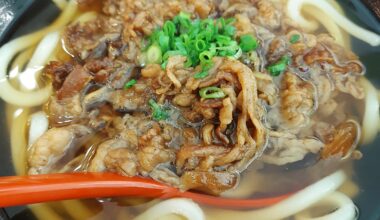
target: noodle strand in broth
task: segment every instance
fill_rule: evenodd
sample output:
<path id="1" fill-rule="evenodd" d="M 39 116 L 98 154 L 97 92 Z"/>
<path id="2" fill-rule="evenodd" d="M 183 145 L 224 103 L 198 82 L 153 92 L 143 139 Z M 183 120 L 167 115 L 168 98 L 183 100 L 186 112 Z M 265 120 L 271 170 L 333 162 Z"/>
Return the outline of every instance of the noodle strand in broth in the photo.
<path id="1" fill-rule="evenodd" d="M 301 14 L 302 6 L 305 5 L 311 5 L 325 12 L 325 14 L 330 16 L 331 19 L 335 22 L 343 29 L 352 35 L 360 39 L 373 46 L 380 46 L 380 36 L 374 33 L 360 27 L 356 25 L 343 16 L 338 13 L 331 4 L 330 4 L 325 0 L 317 0 L 319 1 L 311 0 L 289 0 L 287 6 L 288 12 L 290 17 L 298 23 L 304 28 L 310 31 L 314 31 L 318 29 L 319 24 L 314 21 L 310 21 L 304 18 Z"/>
<path id="2" fill-rule="evenodd" d="M 362 129 L 363 129 L 361 140 L 362 144 L 368 144 L 372 142 L 376 137 L 378 133 L 378 127 L 380 119 L 379 118 L 379 99 L 377 96 L 377 91 L 375 87 L 365 78 L 363 77 L 360 81 L 364 88 L 366 93 L 365 104 Z M 378 123 L 375 122 L 377 121 Z"/>
<path id="3" fill-rule="evenodd" d="M 337 43 L 338 43 L 346 48 L 350 48 L 350 44 L 349 35 L 340 28 L 334 21 L 325 19 L 328 15 L 321 10 L 317 9 L 318 8 L 310 7 L 306 6 L 304 10 L 308 15 L 311 15 L 323 25 L 329 33 L 333 36 Z"/>
<path id="4" fill-rule="evenodd" d="M 323 198 L 329 195 L 340 187 L 343 182 L 345 181 L 346 177 L 343 171 L 338 171 L 326 177 L 298 192 L 287 199 L 276 204 L 270 207 L 258 210 L 252 211 L 223 211 L 219 210 L 213 211 L 207 216 L 212 216 L 208 219 L 216 220 L 225 219 L 233 219 L 238 216 L 242 219 L 257 219 L 274 220 L 283 219 L 291 216 L 309 207 L 313 204 L 319 201 Z"/>
<path id="5" fill-rule="evenodd" d="M 72 20 L 70 19 L 75 15 L 77 8 L 77 4 L 75 0 L 71 0 L 65 9 L 57 20 L 53 24 L 48 27 L 34 33 L 20 37 L 11 41 L 4 45 L 0 49 L 0 57 L 3 57 L 0 60 L 0 95 L 7 103 L 15 105 L 28 107 L 37 106 L 42 104 L 46 102 L 49 97 L 51 93 L 51 86 L 47 86 L 44 88 L 36 91 L 22 92 L 14 88 L 9 82 L 7 78 L 7 68 L 12 59 L 17 53 L 22 51 L 38 43 L 46 34 L 60 29 Z"/>

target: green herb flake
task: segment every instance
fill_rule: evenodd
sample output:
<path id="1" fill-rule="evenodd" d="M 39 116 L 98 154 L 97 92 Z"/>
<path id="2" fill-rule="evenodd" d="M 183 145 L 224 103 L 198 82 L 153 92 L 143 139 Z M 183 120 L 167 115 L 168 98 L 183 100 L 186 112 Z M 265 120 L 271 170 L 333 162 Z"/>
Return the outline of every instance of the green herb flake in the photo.
<path id="1" fill-rule="evenodd" d="M 285 55 L 280 60 L 275 63 L 268 66 L 267 69 L 272 76 L 278 76 L 284 72 L 286 72 L 285 71 L 290 63 L 291 63 L 291 58 L 289 56 Z"/>
<path id="2" fill-rule="evenodd" d="M 197 79 L 202 79 L 208 76 L 208 72 L 207 71 L 203 71 L 201 72 L 200 72 L 194 75 L 194 78 Z"/>
<path id="3" fill-rule="evenodd" d="M 133 79 L 129 81 L 125 84 L 124 88 L 126 89 L 129 89 L 134 86 L 137 82 L 137 80 L 135 79 Z"/>
<path id="4" fill-rule="evenodd" d="M 217 87 L 205 87 L 207 88 L 202 88 L 199 92 L 199 94 L 202 98 L 207 99 L 211 99 L 224 98 L 226 96 L 222 89 L 221 89 Z"/>
<path id="5" fill-rule="evenodd" d="M 258 45 L 258 41 L 253 37 L 249 35 L 240 36 L 240 45 L 236 38 L 236 28 L 233 24 L 236 18 L 222 18 L 214 19 L 210 18 L 204 19 L 191 19 L 191 14 L 185 12 L 181 12 L 171 20 L 167 20 L 162 27 L 155 30 L 147 39 L 148 44 L 145 48 L 149 48 L 145 51 L 147 58 L 147 63 L 159 63 L 164 70 L 171 56 L 181 55 L 186 57 L 185 67 L 196 67 L 200 65 L 203 69 L 193 77 L 198 79 L 206 77 L 209 68 L 213 65 L 212 61 L 213 57 L 229 57 L 233 59 L 239 59 L 243 52 L 249 52 L 256 49 Z"/>
<path id="6" fill-rule="evenodd" d="M 150 99 L 148 103 L 152 110 L 152 118 L 157 121 L 166 120 L 169 116 L 167 112 L 158 104 L 152 99 Z"/>
<path id="7" fill-rule="evenodd" d="M 300 39 L 300 35 L 298 34 L 294 34 L 292 35 L 291 36 L 289 41 L 292 45 L 293 44 L 297 43 Z"/>
<path id="8" fill-rule="evenodd" d="M 258 45 L 258 43 L 256 39 L 250 35 L 246 34 L 248 35 L 242 35 L 240 38 L 240 48 L 241 48 L 243 52 L 249 52 L 257 49 Z"/>
<path id="9" fill-rule="evenodd" d="M 162 53 L 161 49 L 158 45 L 154 44 L 150 46 L 147 51 L 146 54 L 147 63 L 150 64 L 160 64 L 162 60 Z"/>

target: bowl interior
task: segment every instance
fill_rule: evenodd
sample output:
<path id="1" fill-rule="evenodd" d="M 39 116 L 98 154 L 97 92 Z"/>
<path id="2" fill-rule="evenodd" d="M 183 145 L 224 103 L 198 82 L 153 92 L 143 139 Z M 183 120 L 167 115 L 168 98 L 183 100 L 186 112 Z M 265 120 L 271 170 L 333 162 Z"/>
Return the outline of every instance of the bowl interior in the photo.
<path id="1" fill-rule="evenodd" d="M 27 1 L 22 1 L 13 0 L 0 2 L 0 21 L 5 21 L 0 24 L 0 46 L 8 40 L 33 31 L 50 23 L 59 14 L 59 10 L 49 0 Z M 378 170 L 380 163 L 377 156 L 380 155 L 380 136 L 372 144 L 361 147 L 364 157 L 360 160 L 355 162 L 354 169 L 354 178 L 360 186 L 360 193 L 354 200 L 355 204 L 359 207 L 360 213 L 359 219 L 366 220 L 376 220 L 380 219 L 380 173 Z M 360 57 L 367 68 L 367 76 L 379 89 L 380 85 L 380 47 L 374 48 L 359 40 L 353 39 L 353 49 Z M 13 175 L 14 173 L 10 158 L 10 145 L 8 128 L 6 123 L 5 106 L 4 102 L 0 101 L 0 131 L 1 144 L 0 145 L 0 176 Z M 9 216 L 13 219 L 34 219 L 32 214 L 24 207 L 15 207 L 6 209 Z M 357 23 L 364 25 L 360 21 L 349 9 L 343 5 L 348 16 Z M 4 13 L 10 16 L 4 19 Z M 2 220 L 1 214 L 0 212 L 0 220 Z"/>

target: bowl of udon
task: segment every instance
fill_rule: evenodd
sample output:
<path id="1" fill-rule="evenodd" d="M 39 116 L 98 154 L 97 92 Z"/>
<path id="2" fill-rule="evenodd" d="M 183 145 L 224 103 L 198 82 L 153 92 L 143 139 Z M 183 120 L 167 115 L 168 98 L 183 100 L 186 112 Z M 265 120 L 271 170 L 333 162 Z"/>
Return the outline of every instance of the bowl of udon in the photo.
<path id="1" fill-rule="evenodd" d="M 140 0 L 53 0 L 49 1 L 6 1 L 0 4 L 1 37 L 0 58 L 1 135 L 2 135 L 0 176 L 19 176 L 61 173 L 114 173 L 124 176 L 151 179 L 178 189 L 221 198 L 238 199 L 268 198 L 285 195 L 289 197 L 264 208 L 215 207 L 184 198 L 167 199 L 136 197 L 93 198 L 50 202 L 6 209 L 11 219 L 185 219 L 189 220 L 226 219 L 380 219 L 380 184 L 378 134 L 380 128 L 379 107 L 379 92 L 376 86 L 380 81 L 380 40 L 377 2 L 365 1 L 351 5 L 344 1 L 324 0 Z M 362 12 L 355 15 L 353 6 Z"/>

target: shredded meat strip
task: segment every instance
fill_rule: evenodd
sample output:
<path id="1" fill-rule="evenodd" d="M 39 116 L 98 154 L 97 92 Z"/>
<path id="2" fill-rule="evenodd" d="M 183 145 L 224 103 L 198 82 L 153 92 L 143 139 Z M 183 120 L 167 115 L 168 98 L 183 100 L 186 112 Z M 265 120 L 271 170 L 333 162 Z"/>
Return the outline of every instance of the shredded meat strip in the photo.
<path id="1" fill-rule="evenodd" d="M 251 163 L 256 153 L 260 154 L 264 145 L 266 137 L 265 136 L 265 129 L 258 117 L 258 108 L 259 108 L 256 82 L 252 71 L 246 66 L 238 61 L 230 60 L 225 60 L 224 64 L 219 68 L 223 71 L 230 72 L 236 74 L 241 85 L 242 89 L 238 96 L 242 97 L 240 104 L 241 111 L 242 111 L 238 118 L 237 131 L 237 143 L 231 151 L 225 156 L 216 161 L 216 165 L 222 165 L 241 160 L 236 166 L 236 170 L 242 170 Z M 250 132 L 247 126 L 247 122 L 249 119 L 254 127 L 252 132 Z"/>
<path id="2" fill-rule="evenodd" d="M 302 81 L 297 75 L 288 72 L 286 72 L 282 81 L 281 102 L 281 112 L 288 126 L 292 128 L 296 127 L 305 126 L 309 121 L 309 116 L 312 112 L 314 108 L 315 98 L 315 93 L 313 85 L 307 82 Z"/>

